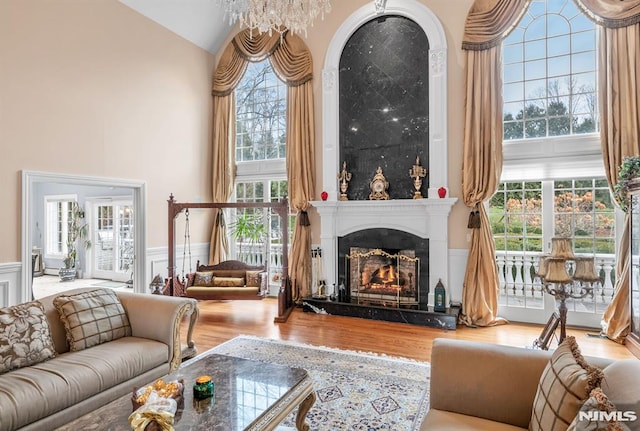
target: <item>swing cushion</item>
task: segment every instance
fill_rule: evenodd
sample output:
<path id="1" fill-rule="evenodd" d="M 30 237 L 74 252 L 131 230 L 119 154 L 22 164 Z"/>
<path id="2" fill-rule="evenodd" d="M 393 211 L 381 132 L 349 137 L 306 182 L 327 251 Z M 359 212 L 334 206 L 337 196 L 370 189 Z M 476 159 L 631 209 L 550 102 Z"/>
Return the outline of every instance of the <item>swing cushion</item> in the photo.
<path id="1" fill-rule="evenodd" d="M 213 276 L 213 272 L 209 271 L 207 272 L 196 272 L 195 275 L 193 283 L 194 286 L 211 286 L 212 284 Z"/>
<path id="2" fill-rule="evenodd" d="M 226 261 L 215 265 L 200 265 L 198 261 L 197 273 L 192 273 L 187 276 L 186 296 L 202 300 L 249 299 L 261 299 L 265 297 L 268 291 L 266 272 L 263 267 L 251 266 L 238 261 Z M 203 274 L 213 274 L 210 283 L 198 285 L 196 282 L 196 277 L 198 273 Z"/>
<path id="3" fill-rule="evenodd" d="M 212 286 L 217 287 L 242 287 L 246 284 L 244 278 L 230 277 L 222 277 L 214 276 Z"/>

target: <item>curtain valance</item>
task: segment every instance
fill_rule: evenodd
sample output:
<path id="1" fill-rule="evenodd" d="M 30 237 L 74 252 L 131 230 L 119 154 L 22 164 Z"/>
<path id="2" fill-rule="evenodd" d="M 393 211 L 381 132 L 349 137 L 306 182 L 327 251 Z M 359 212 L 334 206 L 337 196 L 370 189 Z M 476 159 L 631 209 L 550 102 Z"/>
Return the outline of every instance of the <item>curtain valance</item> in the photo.
<path id="1" fill-rule="evenodd" d="M 246 29 L 233 38 L 232 43 L 228 44 L 222 55 L 214 76 L 212 94 L 216 96 L 225 96 L 230 94 L 238 84 L 243 75 L 249 61 L 254 62 L 269 58 L 275 72 L 289 87 L 302 85 L 312 79 L 313 66 L 310 52 L 302 40 L 297 36 L 287 32 L 282 36 L 278 33 L 270 36 L 267 32 L 260 35 L 251 35 L 250 29 Z"/>
<path id="2" fill-rule="evenodd" d="M 599 25 L 608 28 L 619 28 L 629 26 L 635 24 L 640 23 L 640 0 L 574 0 L 577 5 L 593 20 Z"/>
<path id="3" fill-rule="evenodd" d="M 465 31 L 462 44 L 462 48 L 466 50 L 485 50 L 499 45 L 502 41 L 511 31 L 525 12 L 531 0 L 476 0 L 470 9 L 467 16 L 465 26 Z"/>

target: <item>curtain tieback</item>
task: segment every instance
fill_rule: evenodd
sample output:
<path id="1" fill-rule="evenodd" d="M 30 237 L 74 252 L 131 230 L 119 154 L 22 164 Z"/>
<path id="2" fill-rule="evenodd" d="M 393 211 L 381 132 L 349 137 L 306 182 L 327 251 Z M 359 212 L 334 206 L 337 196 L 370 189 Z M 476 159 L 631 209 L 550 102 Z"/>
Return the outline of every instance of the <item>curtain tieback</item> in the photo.
<path id="1" fill-rule="evenodd" d="M 481 225 L 480 216 L 479 210 L 477 208 L 477 204 L 471 211 L 469 215 L 468 223 L 467 227 L 470 229 L 479 229 Z"/>
<path id="2" fill-rule="evenodd" d="M 309 226 L 311 225 L 307 211 L 301 211 L 299 212 L 298 221 L 298 225 L 301 226 Z"/>

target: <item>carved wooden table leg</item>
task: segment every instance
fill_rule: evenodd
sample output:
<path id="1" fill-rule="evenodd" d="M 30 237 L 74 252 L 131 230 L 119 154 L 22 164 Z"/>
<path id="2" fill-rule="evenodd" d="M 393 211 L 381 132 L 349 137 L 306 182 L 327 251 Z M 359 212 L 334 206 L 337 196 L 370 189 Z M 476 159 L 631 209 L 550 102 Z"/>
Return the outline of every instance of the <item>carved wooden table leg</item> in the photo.
<path id="1" fill-rule="evenodd" d="M 306 416 L 309 411 L 315 402 L 316 398 L 314 390 L 299 404 L 298 411 L 296 418 L 296 427 L 298 431 L 307 431 L 311 428 L 306 420 Z"/>

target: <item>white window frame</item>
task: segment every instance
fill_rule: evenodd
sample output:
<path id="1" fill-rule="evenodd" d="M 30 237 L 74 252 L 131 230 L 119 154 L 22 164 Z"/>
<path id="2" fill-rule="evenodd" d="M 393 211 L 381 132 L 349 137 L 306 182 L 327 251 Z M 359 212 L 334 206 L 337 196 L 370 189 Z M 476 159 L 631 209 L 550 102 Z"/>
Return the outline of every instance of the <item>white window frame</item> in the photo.
<path id="1" fill-rule="evenodd" d="M 62 242 L 60 251 L 51 251 L 52 240 L 52 236 L 56 236 L 60 233 L 64 239 L 67 237 L 67 218 L 68 214 L 63 214 L 62 216 L 63 220 L 60 220 L 61 232 L 59 232 L 57 227 L 59 220 L 50 220 L 48 208 L 50 203 L 56 203 L 65 202 L 70 203 L 77 202 L 78 197 L 74 194 L 68 194 L 64 195 L 50 195 L 44 196 L 43 202 L 44 212 L 44 259 L 62 259 L 66 256 L 67 250 L 66 240 Z"/>

